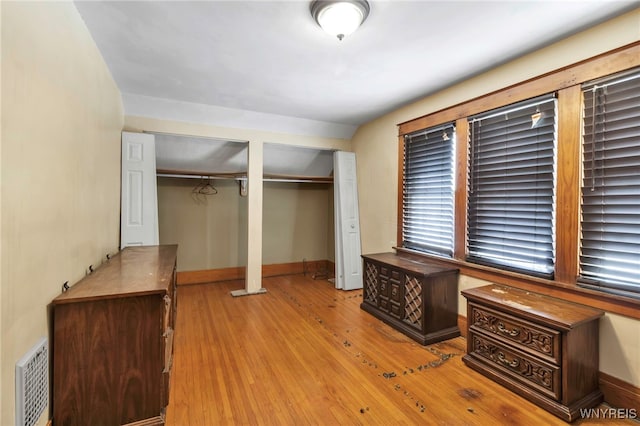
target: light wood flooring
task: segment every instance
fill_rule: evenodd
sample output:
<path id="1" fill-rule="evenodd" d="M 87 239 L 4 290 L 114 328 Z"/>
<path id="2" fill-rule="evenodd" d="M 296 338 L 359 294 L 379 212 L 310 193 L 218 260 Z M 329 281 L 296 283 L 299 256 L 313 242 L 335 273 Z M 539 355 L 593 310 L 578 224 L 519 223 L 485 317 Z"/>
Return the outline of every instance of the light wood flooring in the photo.
<path id="1" fill-rule="evenodd" d="M 429 346 L 422 346 L 361 310 L 362 290 L 338 291 L 327 281 L 317 281 L 301 275 L 264 278 L 265 294 L 233 298 L 229 291 L 242 288 L 244 283 L 237 281 L 179 287 L 174 361 L 170 400 L 166 420 L 168 426 L 207 425 L 404 425 L 564 425 L 563 421 L 521 398 L 465 366 L 461 360 L 467 342 L 461 337 Z M 638 426 L 638 422 L 588 419 L 575 422 L 580 425 L 629 424 Z"/>

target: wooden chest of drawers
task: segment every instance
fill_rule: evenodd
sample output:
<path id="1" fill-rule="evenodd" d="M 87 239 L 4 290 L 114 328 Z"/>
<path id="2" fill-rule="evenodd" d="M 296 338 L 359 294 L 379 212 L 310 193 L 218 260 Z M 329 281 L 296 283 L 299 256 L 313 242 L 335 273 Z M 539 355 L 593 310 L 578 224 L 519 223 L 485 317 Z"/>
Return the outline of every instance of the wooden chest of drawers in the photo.
<path id="1" fill-rule="evenodd" d="M 462 291 L 467 300 L 467 353 L 462 359 L 468 366 L 492 379 L 566 421 L 570 422 L 578 418 L 580 409 L 593 407 L 602 401 L 602 394 L 598 387 L 599 334 L 598 323 L 603 312 L 592 308 L 509 287 L 491 285 Z"/>
<path id="2" fill-rule="evenodd" d="M 53 425 L 118 425 L 132 423 L 151 425 L 164 423 L 164 411 L 168 403 L 173 351 L 173 333 L 176 316 L 176 265 L 177 245 L 168 246 L 127 247 L 53 301 Z"/>
<path id="3" fill-rule="evenodd" d="M 460 332 L 457 323 L 458 296 L 457 285 L 458 269 L 443 267 L 413 260 L 391 253 L 381 253 L 379 254 L 363 255 L 363 298 L 362 309 L 424 345 L 459 336 Z"/>

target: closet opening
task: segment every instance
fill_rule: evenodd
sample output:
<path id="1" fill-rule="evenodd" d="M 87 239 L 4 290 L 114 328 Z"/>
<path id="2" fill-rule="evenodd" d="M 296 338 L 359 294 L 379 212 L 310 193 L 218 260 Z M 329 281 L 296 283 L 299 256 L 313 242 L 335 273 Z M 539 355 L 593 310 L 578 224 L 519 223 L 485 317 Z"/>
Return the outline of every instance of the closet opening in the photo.
<path id="1" fill-rule="evenodd" d="M 186 284 L 227 279 L 243 279 L 247 260 L 247 190 L 246 183 L 248 142 L 244 141 L 155 133 L 159 238 L 161 244 L 178 244 L 178 280 L 180 284 Z"/>
<path id="2" fill-rule="evenodd" d="M 263 159 L 263 240 L 262 244 L 263 262 L 267 273 L 271 267 L 276 273 L 278 268 L 291 273 L 302 273 L 314 279 L 323 280 L 333 280 L 335 267 L 333 167 L 333 150 L 274 143 L 265 143 Z"/>
<path id="3" fill-rule="evenodd" d="M 154 133 L 155 145 L 159 244 L 178 244 L 178 284 L 190 284 L 245 279 L 249 252 L 252 246 L 248 233 L 248 193 L 247 176 L 250 142 L 160 133 Z M 336 245 L 334 187 L 334 150 L 275 143 L 262 143 L 262 249 L 261 254 L 262 276 L 270 276 L 302 273 L 316 279 L 328 280 L 334 278 Z"/>

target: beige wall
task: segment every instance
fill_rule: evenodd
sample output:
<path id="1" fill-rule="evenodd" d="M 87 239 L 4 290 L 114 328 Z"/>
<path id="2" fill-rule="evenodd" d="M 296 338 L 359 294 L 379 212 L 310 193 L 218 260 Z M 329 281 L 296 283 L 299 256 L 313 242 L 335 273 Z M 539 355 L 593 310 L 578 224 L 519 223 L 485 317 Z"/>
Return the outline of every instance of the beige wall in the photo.
<path id="1" fill-rule="evenodd" d="M 211 183 L 219 192 L 214 195 L 193 195 L 192 190 L 200 181 L 194 179 L 158 178 L 158 199 L 159 235 L 161 244 L 178 244 L 178 271 L 187 271 L 233 267 L 246 265 L 247 198 L 239 195 L 239 186 L 234 180 L 215 180 Z"/>
<path id="2" fill-rule="evenodd" d="M 191 191 L 199 181 L 192 179 L 158 178 L 159 231 L 161 244 L 179 244 L 178 271 L 186 271 L 246 266 L 247 198 L 241 197 L 238 183 L 232 180 L 214 180 L 213 184 L 219 193 L 208 196 L 194 196 Z M 328 241 L 333 231 L 329 227 L 329 189 L 332 185 L 324 184 L 265 182 L 263 189 L 263 264 L 273 264 L 327 259 L 333 256 L 333 246 L 330 254 Z"/>
<path id="3" fill-rule="evenodd" d="M 640 8 L 629 13 L 492 70 L 448 88 L 390 113 L 360 127 L 352 139 L 353 149 L 358 159 L 358 184 L 363 254 L 390 250 L 396 241 L 398 152 L 397 124 L 440 110 L 622 46 L 640 40 Z M 640 321 L 607 314 L 601 325 L 601 371 L 640 387 L 640 330 Z M 460 290 L 481 285 L 487 282 L 461 276 Z M 466 306 L 462 297 L 459 306 L 459 313 L 466 316 Z"/>
<path id="4" fill-rule="evenodd" d="M 309 260 L 328 260 L 329 209 L 328 204 L 329 184 L 265 182 L 264 186 L 263 217 L 263 264 L 271 264 L 300 262 L 304 259 Z"/>
<path id="5" fill-rule="evenodd" d="M 60 293 L 63 282 L 77 283 L 90 264 L 98 266 L 107 254 L 117 252 L 119 235 L 120 151 L 120 133 L 123 123 L 123 111 L 120 93 L 73 2 L 2 2 L 2 212 L 2 270 L 0 290 L 0 339 L 2 359 L 0 370 L 1 396 L 0 425 L 14 424 L 14 369 L 16 361 L 41 337 L 48 334 L 47 304 Z M 47 410 L 40 423 L 47 421 Z"/>

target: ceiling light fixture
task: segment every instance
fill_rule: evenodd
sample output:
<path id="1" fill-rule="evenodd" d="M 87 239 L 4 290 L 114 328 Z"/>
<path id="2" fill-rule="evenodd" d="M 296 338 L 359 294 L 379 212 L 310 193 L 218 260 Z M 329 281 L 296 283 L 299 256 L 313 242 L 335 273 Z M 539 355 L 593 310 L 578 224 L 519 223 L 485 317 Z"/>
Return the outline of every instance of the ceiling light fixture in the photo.
<path id="1" fill-rule="evenodd" d="M 337 37 L 340 41 L 346 36 L 352 33 L 364 22 L 368 15 L 370 10 L 369 3 L 365 0 L 313 0 L 310 6 L 311 14 L 320 27 L 326 32 Z"/>

